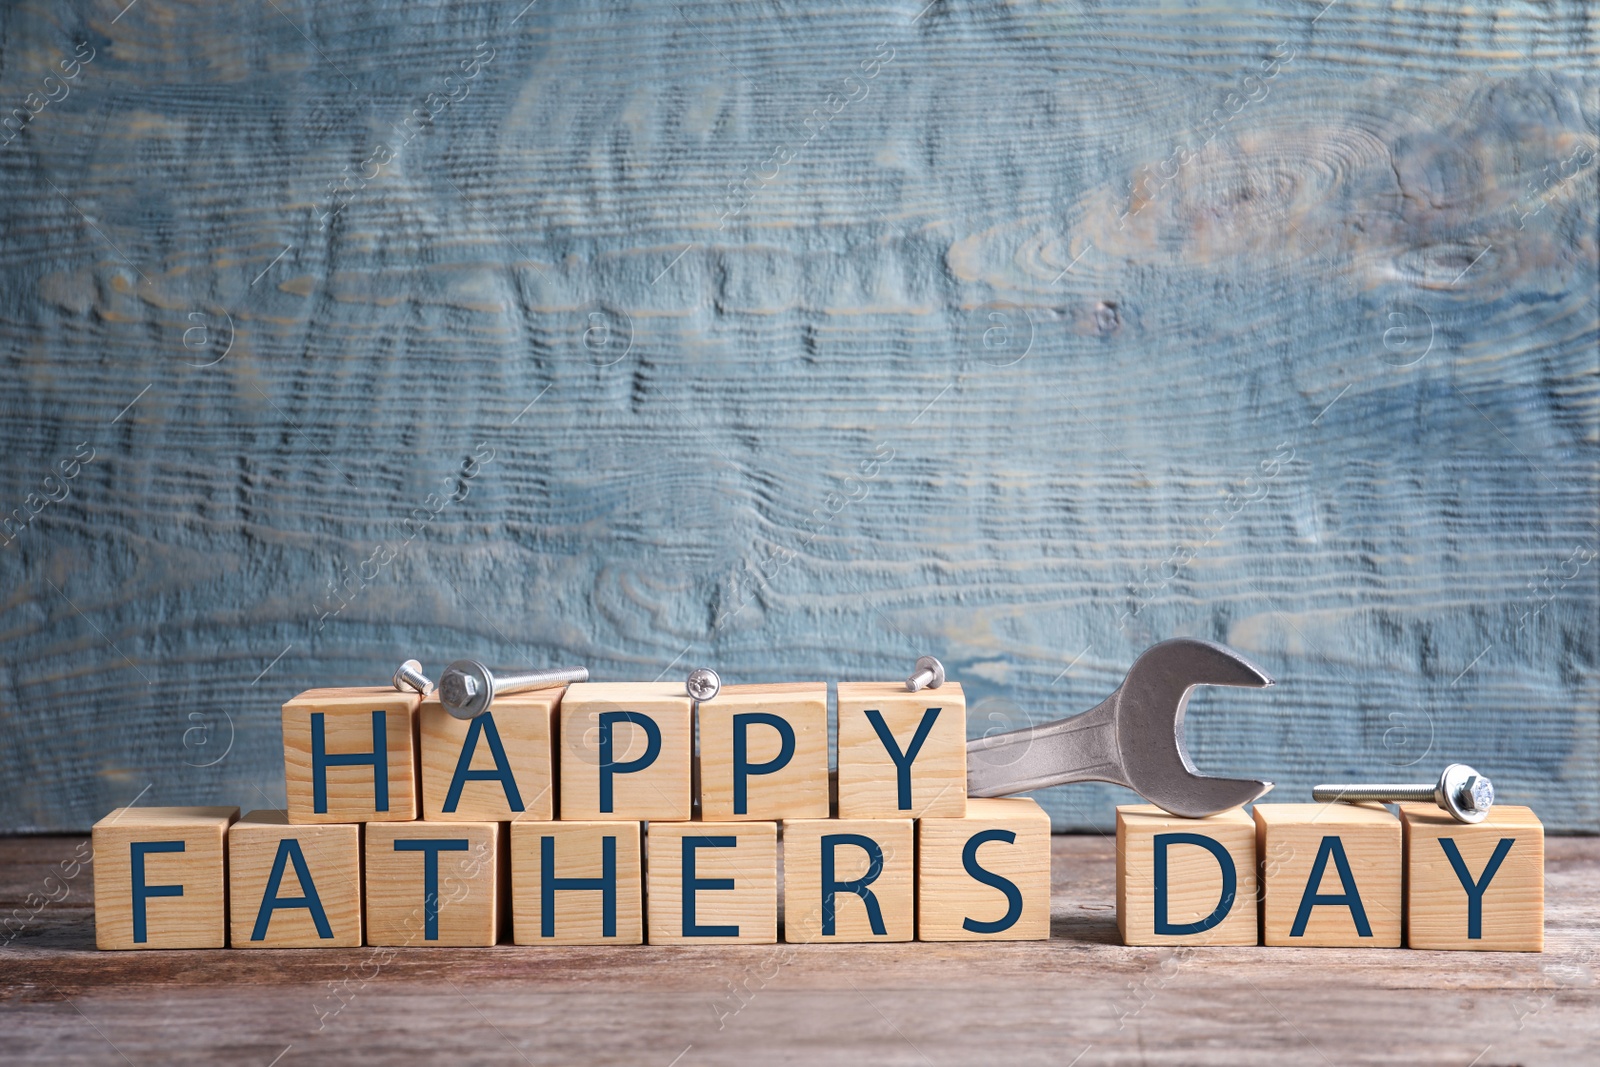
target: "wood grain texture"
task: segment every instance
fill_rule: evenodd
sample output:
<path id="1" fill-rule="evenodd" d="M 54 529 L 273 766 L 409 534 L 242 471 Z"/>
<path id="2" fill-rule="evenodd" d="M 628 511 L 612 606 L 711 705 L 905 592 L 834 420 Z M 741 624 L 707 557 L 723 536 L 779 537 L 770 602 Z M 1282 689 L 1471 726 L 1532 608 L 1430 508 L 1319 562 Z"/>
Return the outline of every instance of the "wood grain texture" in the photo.
<path id="1" fill-rule="evenodd" d="M 782 821 L 784 941 L 791 943 L 872 942 L 911 941 L 915 935 L 916 901 L 915 825 L 910 819 L 847 820 L 833 819 Z M 839 883 L 862 881 L 865 894 L 840 890 Z M 831 858 L 830 878 L 824 878 L 824 849 Z M 864 839 L 877 849 L 876 856 L 858 839 Z M 830 900 L 823 897 L 830 885 L 835 889 Z"/>
<path id="2" fill-rule="evenodd" d="M 422 818 L 441 821 L 547 821 L 554 818 L 556 796 L 553 746 L 557 731 L 556 717 L 563 691 L 558 688 L 496 697 L 490 710 L 471 720 L 458 719 L 444 708 L 436 694 L 423 699 L 418 709 Z M 466 774 L 450 809 L 445 811 L 469 735 L 473 743 Z M 498 746 L 499 757 L 489 735 L 491 723 Z"/>
<path id="3" fill-rule="evenodd" d="M 1255 822 L 1240 808 L 1201 819 L 1185 819 L 1170 815 L 1154 805 L 1125 805 L 1117 808 L 1116 841 L 1117 845 L 1116 902 L 1118 930 L 1125 945 L 1256 945 L 1259 937 Z M 1220 907 L 1226 910 L 1206 929 L 1183 933 L 1157 932 L 1155 919 L 1156 881 L 1154 874 L 1156 837 L 1165 834 L 1190 834 L 1206 837 L 1225 850 L 1233 865 L 1232 898 L 1228 899 L 1221 862 L 1204 846 L 1185 841 L 1165 844 L 1165 922 L 1176 927 L 1210 921 Z"/>
<path id="4" fill-rule="evenodd" d="M 0 998 L 8 1061 L 19 1065 L 124 1062 L 206 1064 L 233 1058 L 264 1065 L 292 1046 L 282 1062 L 467 1062 L 503 1065 L 666 1063 L 692 1045 L 681 1062 L 714 1065 L 891 1062 L 945 1067 L 982 1062 L 1058 1067 L 1091 1046 L 1079 1064 L 1264 1067 L 1307 1061 L 1401 1066 L 1423 1063 L 1565 1066 L 1587 1062 L 1600 1039 L 1600 840 L 1552 837 L 1548 842 L 1548 936 L 1545 954 L 1231 947 L 1184 949 L 1120 946 L 1114 918 L 1114 841 L 1093 834 L 1054 838 L 1051 940 L 973 945 L 945 944 L 564 948 L 105 953 L 95 951 L 84 838 L 0 839 L 0 914 L 6 916 Z"/>
<path id="5" fill-rule="evenodd" d="M 512 936 L 518 945 L 569 945 L 642 944 L 644 937 L 642 826 L 639 822 L 552 822 L 516 821 L 509 826 Z M 556 882 L 548 936 L 545 932 L 543 889 L 547 878 Z M 548 871 L 543 862 L 544 839 L 550 840 L 555 863 Z M 611 839 L 612 865 L 608 873 L 606 862 L 606 839 Z M 602 889 L 560 884 L 598 881 Z M 612 921 L 608 931 L 606 919 L 608 893 Z"/>
<path id="6" fill-rule="evenodd" d="M 1259 910 L 1262 946 L 1306 945 L 1315 946 L 1398 948 L 1403 940 L 1403 843 L 1399 819 L 1380 804 L 1329 804 L 1256 804 L 1253 811 L 1257 837 L 1256 853 L 1262 866 Z M 1312 898 L 1303 927 L 1298 920 L 1308 897 Z"/>
<path id="7" fill-rule="evenodd" d="M 227 863 L 230 948 L 349 948 L 363 945 L 362 824 L 290 825 L 283 810 L 256 810 L 245 815 L 229 828 L 227 836 Z M 256 928 L 270 892 L 273 901 L 306 900 L 307 904 L 270 907 L 266 927 L 257 939 Z M 298 876 L 302 862 L 309 886 Z M 276 867 L 280 852 L 285 856 L 282 868 Z M 316 921 L 320 913 L 327 937 Z M 280 877 L 275 885 L 271 879 L 276 868 Z M 314 898 L 316 911 L 308 903 Z"/>
<path id="8" fill-rule="evenodd" d="M 960 683 L 951 682 L 936 690 L 908 692 L 903 683 L 840 683 L 836 691 L 837 713 L 837 813 L 843 819 L 923 817 L 960 818 L 967 809 L 966 699 Z"/>
<path id="9" fill-rule="evenodd" d="M 970 798 L 964 817 L 917 819 L 917 939 L 924 941 L 1017 940 L 1047 939 L 1050 935 L 1051 860 L 1049 819 L 1036 802 L 1027 798 Z"/>
<path id="10" fill-rule="evenodd" d="M 829 688 L 825 682 L 725 685 L 712 702 L 700 702 L 696 709 L 698 740 L 694 794 L 701 818 L 708 821 L 826 819 L 831 814 Z M 736 723 L 736 717 L 754 714 L 776 716 L 789 730 L 790 749 L 787 761 L 769 770 L 760 770 L 782 757 L 785 738 L 774 724 L 747 720 Z M 742 804 L 736 803 L 735 760 L 736 732 L 742 738 L 744 767 Z"/>
<path id="11" fill-rule="evenodd" d="M 681 684 L 659 683 L 578 683 L 568 687 L 559 711 L 559 817 L 582 821 L 644 820 L 685 821 L 693 815 L 692 768 L 694 724 L 692 704 Z M 620 712 L 641 715 L 645 722 L 604 718 Z M 602 751 L 608 743 L 611 765 L 603 769 Z M 609 798 L 605 793 L 603 782 L 610 780 Z"/>
<path id="12" fill-rule="evenodd" d="M 92 839 L 99 862 L 95 869 L 96 905 L 94 930 L 95 946 L 102 949 L 224 948 L 228 942 L 228 905 L 225 842 L 229 825 L 239 817 L 237 808 L 207 807 L 116 808 L 93 826 Z"/>
<path id="13" fill-rule="evenodd" d="M 730 680 L 896 678 L 930 650 L 966 685 L 974 734 L 1092 707 L 1152 640 L 1185 634 L 1230 642 L 1271 670 L 1278 690 L 1199 694 L 1188 736 L 1201 769 L 1271 778 L 1293 800 L 1317 781 L 1472 761 L 1555 831 L 1600 830 L 1597 532 L 1597 52 L 1592 9 L 1584 0 L 1476 5 L 1254 0 L 1225 5 L 885 1 L 655 5 L 348 0 L 251 5 L 65 0 L 8 4 L 0 18 L 0 117 L 26 113 L 0 133 L 0 534 L 0 827 L 81 829 L 150 786 L 149 803 L 283 804 L 277 706 L 311 686 L 383 683 L 412 654 L 434 671 L 459 654 L 510 666 L 586 662 L 599 680 L 647 680 L 706 661 Z M 1108 828 L 1128 792 L 1086 784 L 1043 794 L 1057 826 Z"/>
<path id="14" fill-rule="evenodd" d="M 420 791 L 418 710 L 420 698 L 416 693 L 399 693 L 391 687 L 349 687 L 307 690 L 282 705 L 283 781 L 288 821 L 299 824 L 417 820 L 420 813 Z M 316 754 L 318 729 L 321 733 L 321 759 Z"/>
<path id="15" fill-rule="evenodd" d="M 366 943 L 370 946 L 419 947 L 430 945 L 489 947 L 500 941 L 509 892 L 506 824 L 490 822 L 379 822 L 367 824 L 364 833 Z"/>
<path id="16" fill-rule="evenodd" d="M 651 945 L 710 945 L 771 944 L 777 941 L 779 880 L 776 822 L 652 822 L 646 832 L 646 925 Z M 685 886 L 685 875 L 690 873 L 700 888 Z"/>
<path id="17" fill-rule="evenodd" d="M 1406 804 L 1398 806 L 1405 845 L 1405 924 L 1407 948 L 1542 952 L 1544 945 L 1545 854 L 1543 826 L 1529 808 L 1497 804 L 1482 823 L 1463 825 L 1433 805 Z M 1450 840 L 1479 896 L 1475 929 L 1467 889 L 1440 842 Z M 1491 872 L 1489 867 L 1504 840 L 1512 843 Z"/>

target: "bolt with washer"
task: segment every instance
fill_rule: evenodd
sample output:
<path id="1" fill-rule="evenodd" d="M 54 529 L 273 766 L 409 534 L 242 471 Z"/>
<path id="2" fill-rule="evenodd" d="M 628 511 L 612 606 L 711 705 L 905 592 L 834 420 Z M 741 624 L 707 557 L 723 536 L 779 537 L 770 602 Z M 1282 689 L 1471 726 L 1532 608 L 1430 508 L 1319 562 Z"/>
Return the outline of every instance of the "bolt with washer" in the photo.
<path id="1" fill-rule="evenodd" d="M 697 702 L 709 702 L 720 692 L 720 677 L 716 671 L 707 667 L 700 667 L 691 671 L 687 677 L 685 685 L 687 695 Z"/>
<path id="2" fill-rule="evenodd" d="M 924 655 L 916 661 L 914 672 L 906 681 L 907 691 L 915 692 L 927 688 L 937 689 L 943 685 L 946 679 L 944 667 L 938 659 L 930 655 Z"/>
<path id="3" fill-rule="evenodd" d="M 495 697 L 587 681 L 589 676 L 587 667 L 559 668 L 496 676 L 478 660 L 457 660 L 450 664 L 440 679 L 438 690 L 441 703 L 454 716 L 461 719 L 471 719 L 488 711 Z"/>
<path id="4" fill-rule="evenodd" d="M 409 689 L 425 696 L 433 691 L 434 683 L 423 674 L 420 662 L 415 659 L 408 659 L 397 668 L 392 678 L 392 686 L 398 691 L 404 692 Z"/>
<path id="5" fill-rule="evenodd" d="M 1437 784 L 1323 784 L 1313 788 L 1313 798 L 1320 802 L 1350 802 L 1373 801 L 1388 803 L 1415 802 L 1435 804 L 1461 823 L 1479 823 L 1485 819 L 1495 801 L 1495 792 L 1491 780 L 1464 764 L 1450 764 L 1443 770 Z"/>

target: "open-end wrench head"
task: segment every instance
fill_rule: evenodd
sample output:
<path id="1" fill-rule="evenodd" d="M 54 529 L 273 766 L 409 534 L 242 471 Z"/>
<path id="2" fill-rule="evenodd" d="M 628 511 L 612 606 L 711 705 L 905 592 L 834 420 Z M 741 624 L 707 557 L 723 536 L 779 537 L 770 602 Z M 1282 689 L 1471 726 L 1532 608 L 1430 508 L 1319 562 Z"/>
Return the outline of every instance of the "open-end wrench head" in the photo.
<path id="1" fill-rule="evenodd" d="M 1265 671 L 1226 646 L 1195 639 L 1173 639 L 1153 645 L 1137 658 L 1113 700 L 1118 748 L 1127 784 L 1147 800 L 1175 815 L 1200 818 L 1254 801 L 1273 788 L 1268 781 L 1214 777 L 1198 774 L 1187 755 L 1183 724 L 1189 695 L 1195 686 L 1208 685 L 1260 688 L 1275 684 Z"/>

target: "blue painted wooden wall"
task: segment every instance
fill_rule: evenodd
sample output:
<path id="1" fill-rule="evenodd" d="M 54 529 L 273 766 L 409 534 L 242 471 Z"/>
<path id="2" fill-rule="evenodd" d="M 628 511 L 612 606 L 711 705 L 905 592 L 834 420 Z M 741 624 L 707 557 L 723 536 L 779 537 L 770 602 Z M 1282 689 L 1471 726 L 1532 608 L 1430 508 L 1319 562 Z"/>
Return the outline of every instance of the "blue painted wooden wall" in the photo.
<path id="1" fill-rule="evenodd" d="M 586 662 L 598 679 L 650 679 L 710 663 L 729 680 L 902 678 L 917 653 L 937 652 L 968 688 L 974 733 L 1062 716 L 1097 703 L 1146 643 L 1181 634 L 1223 640 L 1261 661 L 1281 686 L 1197 697 L 1189 737 L 1203 769 L 1274 777 L 1287 801 L 1321 778 L 1428 778 L 1450 758 L 1473 762 L 1557 829 L 1600 830 L 1600 686 L 1597 682 L 1597 173 L 1600 25 L 1582 1 L 1475 6 L 1346 0 L 1249 4 L 899 2 L 651 4 L 42 0 L 0 10 L 0 368 L 0 582 L 0 829 L 79 829 L 124 802 L 281 804 L 280 702 L 312 685 L 382 682 L 410 654 L 434 669 L 465 653 L 508 666 Z M 1042 796 L 1061 827 L 1108 827 L 1118 790 L 1079 785 Z"/>

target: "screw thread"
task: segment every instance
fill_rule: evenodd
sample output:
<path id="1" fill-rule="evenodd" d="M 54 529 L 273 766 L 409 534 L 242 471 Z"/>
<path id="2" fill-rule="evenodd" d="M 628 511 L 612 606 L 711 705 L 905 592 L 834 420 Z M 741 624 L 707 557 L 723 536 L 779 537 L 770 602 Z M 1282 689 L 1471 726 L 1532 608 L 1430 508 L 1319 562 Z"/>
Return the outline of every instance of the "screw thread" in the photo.
<path id="1" fill-rule="evenodd" d="M 1412 784 L 1323 784 L 1313 788 L 1313 799 L 1319 802 L 1352 801 L 1409 802 L 1432 802 L 1436 799 L 1434 785 Z"/>
<path id="2" fill-rule="evenodd" d="M 495 677 L 494 688 L 497 695 L 505 695 L 538 689 L 551 688 L 575 682 L 586 682 L 589 676 L 587 668 L 579 666 L 535 671 Z"/>

